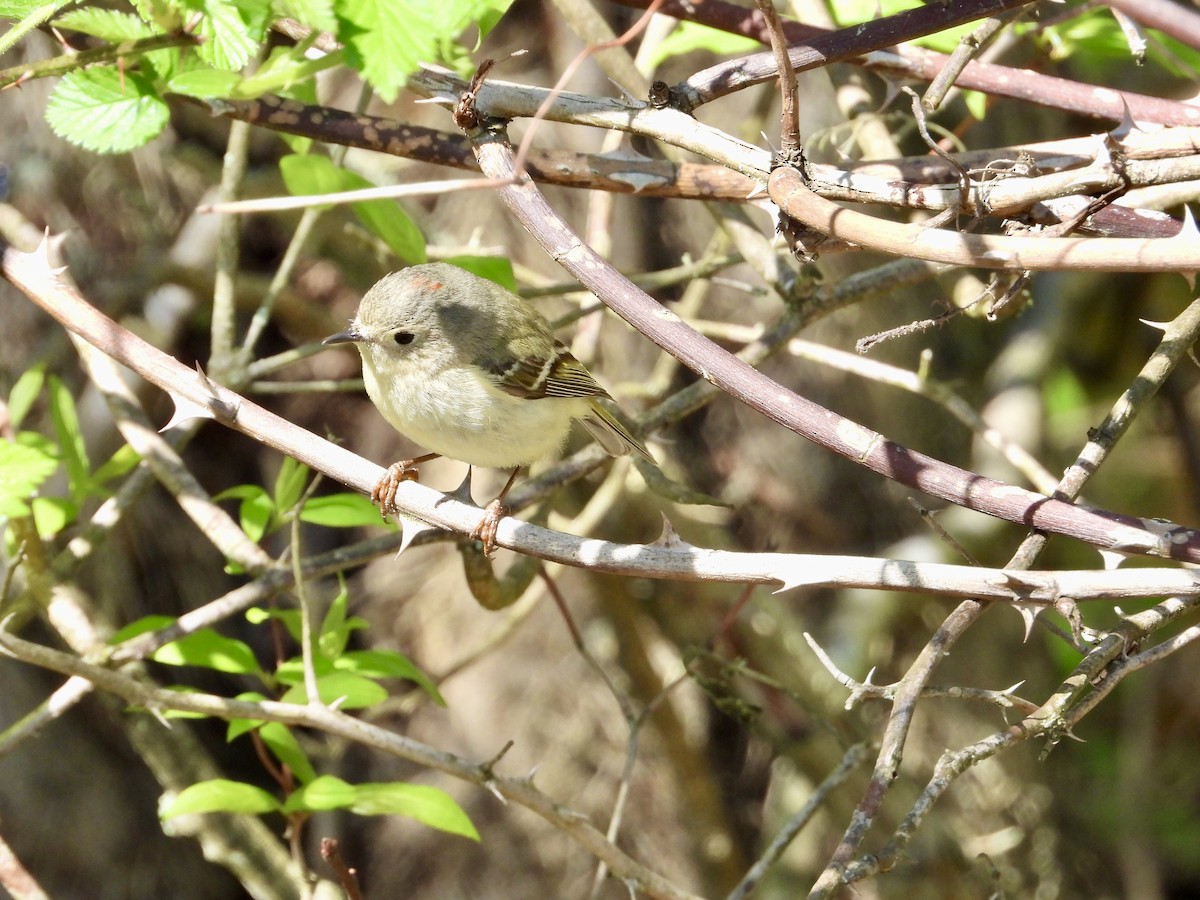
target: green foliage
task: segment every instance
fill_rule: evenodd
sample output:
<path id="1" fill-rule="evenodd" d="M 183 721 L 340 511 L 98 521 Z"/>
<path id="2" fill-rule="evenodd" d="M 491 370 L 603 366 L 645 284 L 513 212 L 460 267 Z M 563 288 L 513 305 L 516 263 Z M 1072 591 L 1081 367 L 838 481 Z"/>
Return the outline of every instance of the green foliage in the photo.
<path id="1" fill-rule="evenodd" d="M 17 431 L 13 440 L 0 439 L 0 519 L 31 515 L 38 534 L 45 540 L 51 539 L 75 520 L 79 509 L 88 499 L 108 497 L 108 483 L 124 476 L 139 462 L 139 456 L 127 445 L 123 446 L 108 460 L 96 469 L 92 469 L 73 398 L 65 384 L 55 376 L 46 377 L 43 366 L 35 366 L 20 376 L 9 393 L 8 406 L 11 427 L 15 430 L 21 426 L 39 399 L 46 399 L 56 441 L 34 431 Z M 69 493 L 64 497 L 34 496 L 60 467 L 66 470 Z"/>
<path id="2" fill-rule="evenodd" d="M 387 200 L 371 200 L 351 204 L 355 214 L 366 228 L 386 243 L 393 252 L 408 265 L 426 262 L 424 237 L 417 226 L 395 202 Z M 309 195 L 357 190 L 376 186 L 361 175 L 337 166 L 327 157 L 315 155 L 293 155 L 285 156 L 280 162 L 280 169 L 289 192 L 295 195 Z"/>
<path id="3" fill-rule="evenodd" d="M 393 102 L 408 76 L 424 61 L 444 61 L 465 72 L 473 68 L 457 38 L 473 25 L 481 37 L 495 25 L 512 0 L 420 0 L 402 3 L 387 0 L 136 0 L 130 9 L 75 8 L 53 19 L 53 25 L 115 43 L 179 31 L 185 24 L 198 41 L 193 47 L 150 51 L 142 58 L 126 57 L 120 66 L 99 66 L 67 73 L 54 89 L 45 115 L 56 135 L 101 154 L 127 152 L 158 136 L 168 120 L 167 93 L 204 98 L 250 99 L 271 92 L 298 92 L 311 96 L 315 73 L 343 62 L 358 71 L 383 100 Z M 314 60 L 305 58 L 306 46 L 266 48 L 270 22 L 277 15 L 288 15 L 317 32 L 332 32 L 345 48 Z M 8 1 L 0 4 L 0 18 L 29 19 L 28 28 L 54 14 L 64 3 L 43 4 Z M 413 230 L 376 209 L 359 212 L 359 216 L 384 220 L 367 226 L 385 231 L 389 246 L 398 235 Z M 411 255 L 411 233 L 398 254 L 408 262 L 424 260 Z"/>
<path id="4" fill-rule="evenodd" d="M 282 804 L 261 788 L 225 779 L 214 779 L 189 786 L 159 811 L 163 819 L 186 814 L 221 812 L 256 814 L 275 812 L 286 814 L 303 814 L 319 811 L 346 809 L 362 815 L 404 815 L 436 829 L 478 841 L 478 833 L 460 806 L 447 794 L 438 788 L 397 782 L 354 785 L 333 776 L 320 776 L 296 789 Z"/>
<path id="5" fill-rule="evenodd" d="M 518 289 L 512 267 L 511 259 L 493 256 L 457 256 L 446 259 L 446 261 L 482 277 L 492 281 L 515 293 Z"/>
<path id="6" fill-rule="evenodd" d="M 402 783 L 352 785 L 327 775 L 319 775 L 292 730 L 282 723 L 248 719 L 231 719 L 226 733 L 229 741 L 254 733 L 275 759 L 287 768 L 300 786 L 281 801 L 259 787 L 219 778 L 190 786 L 162 808 L 162 818 L 194 813 L 219 812 L 258 814 L 302 815 L 319 810 L 343 809 L 362 815 L 404 815 L 440 830 L 478 840 L 478 833 L 458 804 L 440 789 Z M 321 702 L 344 710 L 381 704 L 389 695 L 379 680 L 401 678 L 417 682 L 437 703 L 445 703 L 428 677 L 401 654 L 388 651 L 346 651 L 350 634 L 367 623 L 347 614 L 348 595 L 343 588 L 330 606 L 312 643 L 312 661 Z M 192 666 L 259 679 L 270 691 L 286 685 L 279 698 L 283 703 L 308 703 L 302 657 L 286 660 L 272 674 L 262 670 L 249 646 L 205 627 L 159 648 L 151 658 L 167 665 Z M 247 612 L 249 621 L 260 624 L 282 623 L 297 641 L 300 634 L 297 610 L 254 610 Z M 173 618 L 152 615 L 129 625 L 112 638 L 115 644 L 172 625 Z M 293 472 L 286 472 L 277 479 L 276 496 L 297 498 L 304 485 Z M 244 692 L 237 699 L 259 703 L 267 698 L 260 692 Z"/>
<path id="7" fill-rule="evenodd" d="M 46 119 L 56 134 L 87 149 L 103 153 L 126 152 L 142 145 L 159 134 L 169 118 L 168 107 L 150 80 L 137 72 L 122 73 L 110 68 L 93 68 L 70 73 L 62 78 L 51 95 L 46 111 Z"/>
<path id="8" fill-rule="evenodd" d="M 719 56 L 728 56 L 751 53 L 765 49 L 763 45 L 754 39 L 733 34 L 717 29 L 691 22 L 683 21 L 678 24 L 664 40 L 660 42 L 650 55 L 649 61 L 652 68 L 656 68 L 669 58 L 698 50 L 705 50 Z"/>
<path id="9" fill-rule="evenodd" d="M 10 517 L 31 515 L 31 509 L 28 503 L 32 495 L 58 467 L 58 460 L 41 449 L 22 445 L 0 437 L 0 516 Z"/>
<path id="10" fill-rule="evenodd" d="M 239 499 L 239 516 L 242 529 L 252 541 L 258 542 L 266 535 L 286 526 L 297 516 L 303 521 L 331 527 L 352 527 L 382 524 L 379 511 L 367 498 L 355 493 L 340 493 L 301 500 L 311 472 L 309 468 L 289 457 L 285 456 L 271 493 L 260 486 L 247 484 L 231 487 L 215 496 L 215 500 Z"/>

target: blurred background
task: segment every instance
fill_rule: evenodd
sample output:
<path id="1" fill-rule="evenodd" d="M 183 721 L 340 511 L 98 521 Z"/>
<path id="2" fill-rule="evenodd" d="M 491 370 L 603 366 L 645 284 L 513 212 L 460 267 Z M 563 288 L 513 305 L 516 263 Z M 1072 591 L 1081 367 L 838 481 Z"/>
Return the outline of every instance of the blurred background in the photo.
<path id="1" fill-rule="evenodd" d="M 863 591 L 771 590 L 608 577 L 568 569 L 551 575 L 588 650 L 642 726 L 618 843 L 636 858 L 701 896 L 724 896 L 854 743 L 875 740 L 890 708 L 876 699 L 845 710 L 847 696 L 801 636 L 809 632 L 847 675 L 885 685 L 898 679 L 953 605 L 947 599 Z M 1200 707 L 1189 649 L 1131 677 L 1054 750 L 1028 743 L 966 772 L 931 813 L 896 869 L 853 888 L 863 897 L 1188 897 L 1200 892 Z M 457 547 L 445 540 L 348 572 L 352 612 L 371 623 L 354 640 L 403 652 L 439 682 L 446 708 L 404 688 L 368 718 L 415 738 L 482 762 L 512 742 L 499 771 L 535 775 L 541 790 L 605 828 L 624 774 L 631 731 L 616 697 L 581 653 L 540 581 L 508 611 L 486 612 L 470 597 Z M 0 95 L 5 218 L 64 234 L 70 273 L 91 303 L 188 365 L 206 363 L 218 217 L 194 212 L 219 184 L 229 123 L 194 104 L 173 103 L 168 131 L 127 156 L 89 154 L 54 136 L 43 119 L 51 78 Z M 728 398 L 720 398 L 650 438 L 666 475 L 723 505 L 682 505 L 653 492 L 634 469 L 618 469 L 619 492 L 589 526 L 595 537 L 638 544 L 658 538 L 664 514 L 683 538 L 697 546 L 960 562 L 908 503 L 913 493 L 813 446 Z M 933 329 L 877 344 L 868 357 L 911 371 L 922 365 L 1056 476 L 1065 468 L 1156 346 L 1159 333 L 1142 322 L 1173 319 L 1193 295 L 1178 275 L 1047 274 L 1034 278 L 1027 303 L 994 323 L 971 311 Z M 161 789 L 130 742 L 131 711 L 93 697 L 0 759 L 0 829 L 23 862 L 54 898 L 239 898 L 245 890 L 186 838 L 166 835 L 154 812 Z M 587 897 L 597 861 L 552 825 L 479 789 L 314 733 L 301 736 L 322 770 L 356 782 L 402 779 L 450 790 L 482 834 L 478 845 L 396 817 L 316 816 L 305 839 L 338 836 L 369 897 Z M 179 615 L 242 583 L 161 486 L 153 485 L 77 575 L 100 620 L 118 627 L 147 614 Z M 732 250 L 740 218 L 768 240 L 776 222 L 761 208 L 545 188 L 552 205 L 627 272 L 650 272 Z M 1197 525 L 1198 403 L 1196 367 L 1180 367 L 1085 492 L 1090 505 Z M 779 352 L 763 368 L 782 384 L 903 444 L 980 473 L 1030 487 L 1027 479 L 932 401 L 821 363 Z M 265 358 L 343 328 L 364 290 L 400 263 L 342 207 L 323 215 L 257 349 Z M 880 78 L 841 64 L 801 76 L 802 129 L 818 162 L 925 153 L 907 107 Z M 937 684 L 1004 689 L 1040 704 L 1080 659 L 1060 637 L 999 607 L 988 612 L 939 668 Z M 543 289 L 569 280 L 490 195 L 477 191 L 404 202 L 437 258 L 469 253 L 511 258 L 521 288 Z M 9 285 L 0 283 L 0 392 L 40 361 L 74 392 L 92 459 L 106 459 L 122 442 L 63 331 Z M 563 334 L 629 413 L 638 414 L 697 379 L 611 315 L 592 315 Z M 924 786 L 938 757 L 1017 721 L 985 703 L 933 698 L 917 713 L 900 777 L 864 850 L 878 849 Z M 860 338 L 945 312 L 982 290 L 975 273 L 951 272 L 818 317 L 799 336 L 849 352 Z M 420 451 L 389 428 L 362 393 L 279 393 L 255 384 L 247 393 L 281 415 L 383 465 Z M 517 0 L 477 55 L 500 57 L 523 48 L 537 51 L 502 64 L 503 80 L 551 86 L 583 46 L 551 3 Z M 742 263 L 654 293 L 663 304 L 699 321 L 747 326 L 774 324 L 786 303 L 756 267 Z M 958 96 L 936 118 L 971 150 L 1093 134 L 1112 126 L 1013 101 L 993 101 L 980 122 Z M 869 762 L 832 794 L 753 896 L 790 897 L 805 893 L 837 844 L 867 781 Z M 1179 100 L 1195 92 L 1195 78 L 1100 50 L 1052 60 L 1027 40 L 1000 61 Z M 209 492 L 275 480 L 280 455 L 211 423 L 182 451 L 189 467 Z M 236 295 L 246 323 L 279 263 L 299 214 L 272 213 L 243 218 Z M 777 88 L 765 84 L 705 107 L 699 118 L 754 143 L 778 134 Z M 937 520 L 983 565 L 1003 565 L 1024 535 L 1022 529 L 959 509 Z M 226 776 L 273 787 L 247 740 L 226 743 L 222 723 L 182 722 Z M 58 677 L 0 660 L 0 723 L 13 723 L 59 684 Z M 277 161 L 289 150 L 276 133 L 253 129 L 245 194 L 283 195 Z M 377 183 L 422 181 L 461 173 L 354 149 L 345 163 Z M 273 377 L 286 382 L 356 378 L 358 356 L 335 349 L 304 358 Z M 566 531 L 606 478 L 603 469 L 553 494 L 545 514 Z M 599 153 L 603 131 L 542 123 L 537 146 Z M 451 131 L 446 112 L 405 95 L 368 111 Z M 887 260 L 840 253 L 802 271 L 826 287 Z M 1055 538 L 1038 567 L 1099 568 L 1095 550 Z M 159 677 L 231 696 L 250 687 L 242 680 L 150 667 Z M 360 85 L 341 68 L 319 86 L 322 104 L 353 109 Z M 672 84 L 717 59 L 704 49 L 666 58 L 654 75 Z M 309 554 L 379 533 L 308 527 L 302 538 Z M 60 52 L 50 34 L 33 32 L 3 59 L 8 66 Z M 464 465 L 441 460 L 422 469 L 423 483 L 449 491 L 463 478 Z M 609 96 L 615 89 L 591 62 L 569 84 L 573 91 Z M 221 628 L 272 657 L 263 632 L 236 616 Z M 566 290 L 537 301 L 551 319 L 576 310 L 584 295 Z M 132 382 L 155 423 L 171 415 L 165 394 Z M 1086 606 L 1085 623 L 1101 630 L 1117 621 L 1111 604 Z M 477 472 L 474 496 L 485 503 L 505 473 Z M 618 33 L 638 11 L 600 5 Z M 48 411 L 37 406 L 24 427 L 52 430 Z M 286 548 L 286 531 L 263 541 L 275 556 Z M 35 619 L 25 636 L 55 641 Z M 629 895 L 612 880 L 599 896 Z M 312 588 L 327 603 L 335 583 Z M 737 350 L 738 331 L 717 338 Z"/>

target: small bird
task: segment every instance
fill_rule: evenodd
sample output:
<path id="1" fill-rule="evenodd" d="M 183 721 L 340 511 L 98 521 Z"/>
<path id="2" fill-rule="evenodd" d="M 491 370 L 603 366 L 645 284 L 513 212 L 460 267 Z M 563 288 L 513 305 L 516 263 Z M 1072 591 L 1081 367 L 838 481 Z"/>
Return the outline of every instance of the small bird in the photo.
<path id="1" fill-rule="evenodd" d="M 506 511 L 503 502 L 520 469 L 561 449 L 574 420 L 579 420 L 610 455 L 636 454 L 653 463 L 648 450 L 599 401 L 612 399 L 561 341 L 556 340 L 548 320 L 526 301 L 498 285 L 451 264 L 429 262 L 386 275 L 366 293 L 348 329 L 323 340 L 325 345 L 354 342 L 362 356 L 364 381 L 369 398 L 393 427 L 432 453 L 393 464 L 371 494 L 385 515 L 395 511 L 395 495 L 400 482 L 418 478 L 417 465 L 441 455 L 477 466 L 514 470 L 471 537 L 483 542 L 486 555 L 494 553 L 497 525 Z"/>

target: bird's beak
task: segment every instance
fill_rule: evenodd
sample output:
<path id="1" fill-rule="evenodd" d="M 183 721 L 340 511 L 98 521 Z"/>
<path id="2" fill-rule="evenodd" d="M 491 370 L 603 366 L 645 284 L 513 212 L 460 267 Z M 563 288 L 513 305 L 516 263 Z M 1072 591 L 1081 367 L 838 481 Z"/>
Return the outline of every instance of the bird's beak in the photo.
<path id="1" fill-rule="evenodd" d="M 365 336 L 358 330 L 357 323 L 351 323 L 350 327 L 343 331 L 332 335 L 326 338 L 322 342 L 323 345 L 329 345 L 353 342 L 359 342 L 363 340 Z"/>

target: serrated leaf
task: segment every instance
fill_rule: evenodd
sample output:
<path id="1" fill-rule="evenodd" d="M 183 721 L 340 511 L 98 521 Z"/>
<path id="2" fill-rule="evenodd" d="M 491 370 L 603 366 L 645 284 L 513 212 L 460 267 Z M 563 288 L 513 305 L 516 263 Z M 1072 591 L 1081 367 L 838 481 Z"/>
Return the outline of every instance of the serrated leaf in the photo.
<path id="1" fill-rule="evenodd" d="M 207 68 L 183 72 L 172 77 L 167 82 L 167 90 L 172 93 L 199 98 L 216 98 L 230 96 L 242 79 L 237 72 Z"/>
<path id="2" fill-rule="evenodd" d="M 196 51 L 199 58 L 218 69 L 241 70 L 256 53 L 265 36 L 266 13 L 270 7 L 246 2 L 231 3 L 226 0 L 192 0 L 187 4 L 191 8 L 199 8 L 203 13 L 195 33 L 202 40 Z"/>
<path id="3" fill-rule="evenodd" d="M 126 152 L 144 144 L 159 134 L 168 122 L 169 110 L 150 81 L 136 72 L 125 72 L 123 77 L 114 69 L 98 67 L 69 73 L 55 86 L 46 109 L 46 118 L 54 132 L 61 137 L 86 149 L 103 153 Z"/>
<path id="4" fill-rule="evenodd" d="M 53 8 L 62 4 L 60 3 L 46 3 L 39 0 L 5 0 L 0 3 L 0 18 L 9 19 L 22 19 L 34 12 L 44 7 Z"/>
<path id="5" fill-rule="evenodd" d="M 426 3 L 395 3 L 388 0 L 359 0 L 339 5 L 336 11 L 338 19 L 338 38 L 345 48 L 347 64 L 360 72 L 385 103 L 393 102 L 408 76 L 416 70 L 421 61 L 434 59 L 435 43 L 432 23 Z"/>
<path id="6" fill-rule="evenodd" d="M 387 698 L 386 690 L 371 680 L 343 672 L 336 672 L 318 678 L 317 686 L 321 703 L 328 705 L 338 702 L 338 709 L 352 709 L 369 707 L 382 702 Z M 309 702 L 307 691 L 304 684 L 300 683 L 291 688 L 280 698 L 282 702 L 302 704 Z"/>
<path id="7" fill-rule="evenodd" d="M 412 818 L 432 828 L 478 841 L 479 835 L 466 813 L 449 794 L 437 788 L 430 786 L 394 782 L 357 785 L 357 796 L 350 808 L 360 815 L 396 814 Z"/>
<path id="8" fill-rule="evenodd" d="M 355 493 L 337 493 L 333 494 L 310 498 L 301 509 L 300 518 L 303 522 L 329 527 L 338 527 L 342 528 L 379 525 L 381 521 L 379 508 L 363 495 Z"/>
<path id="9" fill-rule="evenodd" d="M 0 438 L 0 516 L 22 516 L 30 514 L 30 508 L 26 502 L 49 476 L 58 468 L 58 460 L 39 449 Z"/>
<path id="10" fill-rule="evenodd" d="M 357 650 L 347 652 L 339 656 L 333 663 L 336 669 L 355 673 L 370 678 L 397 678 L 414 682 L 429 695 L 431 699 L 442 707 L 447 705 L 437 687 L 429 677 L 405 656 L 395 651 L 383 650 Z"/>
<path id="11" fill-rule="evenodd" d="M 302 783 L 311 783 L 317 776 L 311 763 L 291 730 L 280 722 L 269 722 L 262 725 L 258 731 L 259 737 L 281 763 L 285 764 L 294 776 Z"/>
<path id="12" fill-rule="evenodd" d="M 223 636 L 209 628 L 204 628 L 161 647 L 152 654 L 152 658 L 159 663 L 178 666 L 193 665 L 233 674 L 259 674 L 261 669 L 251 649 L 244 642 Z"/>
<path id="13" fill-rule="evenodd" d="M 283 806 L 284 812 L 311 811 L 339 809 L 350 807 L 357 798 L 357 789 L 352 785 L 334 776 L 322 775 L 301 787 L 289 796 Z"/>
<path id="14" fill-rule="evenodd" d="M 282 0 L 279 7 L 284 15 L 295 19 L 317 30 L 331 32 L 335 31 L 337 27 L 337 21 L 332 0 Z"/>
<path id="15" fill-rule="evenodd" d="M 18 379 L 9 393 L 8 404 L 9 427 L 14 431 L 18 430 L 20 426 L 42 389 L 45 379 L 45 365 L 39 363 L 24 372 Z"/>
<path id="16" fill-rule="evenodd" d="M 75 31 L 94 36 L 113 43 L 149 37 L 158 32 L 136 15 L 119 11 L 94 7 L 86 7 L 69 11 L 53 20 L 56 27 Z"/>
<path id="17" fill-rule="evenodd" d="M 214 779 L 189 786 L 182 791 L 159 811 L 159 816 L 164 819 L 185 814 L 216 812 L 259 814 L 278 811 L 281 805 L 271 794 L 253 785 L 224 779 Z"/>

